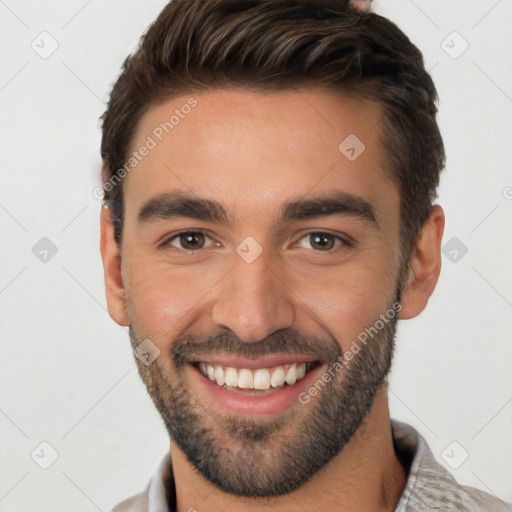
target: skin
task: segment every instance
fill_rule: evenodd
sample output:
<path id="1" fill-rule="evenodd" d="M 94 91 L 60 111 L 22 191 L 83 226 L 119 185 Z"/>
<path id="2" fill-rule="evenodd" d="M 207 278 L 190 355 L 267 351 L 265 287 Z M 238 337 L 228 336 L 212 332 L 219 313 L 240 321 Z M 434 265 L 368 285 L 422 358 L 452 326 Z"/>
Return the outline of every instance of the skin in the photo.
<path id="1" fill-rule="evenodd" d="M 394 300 L 400 263 L 398 189 L 383 169 L 384 153 L 380 140 L 380 106 L 366 99 L 319 89 L 265 93 L 233 89 L 194 94 L 199 104 L 124 179 L 125 214 L 122 249 L 115 243 L 110 213 L 106 207 L 101 214 L 101 251 L 104 265 L 107 302 L 110 315 L 119 325 L 130 325 L 141 339 L 149 338 L 165 355 L 179 335 L 201 336 L 226 328 L 246 343 L 254 343 L 281 329 L 291 329 L 320 338 L 334 338 L 344 352 L 368 324 L 372 325 Z M 271 498 L 247 498 L 223 492 L 196 471 L 172 438 L 170 444 L 178 510 L 273 510 L 286 511 L 347 510 L 393 511 L 405 486 L 406 472 L 394 454 L 385 381 L 376 396 L 370 413 L 345 448 L 295 491 Z M 435 206 L 419 237 L 409 263 L 406 286 L 402 293 L 400 319 L 414 318 L 424 310 L 437 282 L 441 265 L 440 250 L 445 218 L 441 207 Z M 162 219 L 141 224 L 137 219 L 140 208 L 150 199 L 170 191 L 180 191 L 220 202 L 234 221 L 231 225 L 187 218 Z M 336 215 L 279 223 L 279 210 L 286 201 L 320 196 L 336 190 L 359 197 L 371 204 L 378 222 L 374 223 L 353 215 Z M 190 98 L 186 94 L 149 109 L 137 127 L 131 150 L 141 147 L 155 128 Z M 209 247 L 190 255 L 176 244 L 158 247 L 162 239 L 182 230 L 204 230 L 210 235 Z M 321 251 L 305 234 L 319 231 L 353 238 L 357 243 L 352 248 L 339 243 L 331 252 Z M 349 134 L 356 134 L 367 148 L 353 163 L 338 150 L 338 146 Z M 261 255 L 250 265 L 236 253 L 236 248 L 249 235 L 264 249 Z M 213 418 L 218 412 L 198 391 L 190 372 L 184 376 L 190 392 Z M 295 420 L 306 417 L 316 405 L 316 400 L 294 409 Z M 219 429 L 219 443 L 229 447 L 236 442 Z M 288 423 L 286 435 L 299 433 L 298 420 Z M 164 359 L 157 360 L 171 374 Z"/>

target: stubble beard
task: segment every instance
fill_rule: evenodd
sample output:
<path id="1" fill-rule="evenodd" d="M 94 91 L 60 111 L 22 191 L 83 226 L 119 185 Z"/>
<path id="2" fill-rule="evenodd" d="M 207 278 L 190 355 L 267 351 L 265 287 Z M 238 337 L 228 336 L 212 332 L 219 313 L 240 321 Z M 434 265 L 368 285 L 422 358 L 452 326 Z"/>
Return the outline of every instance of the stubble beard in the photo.
<path id="1" fill-rule="evenodd" d="M 182 336 L 175 341 L 167 354 L 162 353 L 151 365 L 146 366 L 136 359 L 139 373 L 172 438 L 195 468 L 219 489 L 232 494 L 249 497 L 271 497 L 286 494 L 298 488 L 343 450 L 362 424 L 371 409 L 376 396 L 390 370 L 394 350 L 397 321 L 396 317 L 384 323 L 384 327 L 365 343 L 358 343 L 359 350 L 349 362 L 344 355 L 337 340 L 317 338 L 301 334 L 291 329 L 281 330 L 256 343 L 244 343 L 230 331 L 200 337 Z M 255 357 L 277 352 L 318 353 L 327 369 L 335 367 L 336 361 L 342 362 L 342 369 L 319 391 L 318 396 L 307 405 L 298 403 L 273 418 L 263 418 L 221 413 L 213 410 L 211 404 L 203 404 L 189 391 L 185 377 L 186 361 L 199 354 L 212 354 L 219 351 L 232 355 Z M 134 349 L 142 339 L 130 325 L 130 339 Z"/>

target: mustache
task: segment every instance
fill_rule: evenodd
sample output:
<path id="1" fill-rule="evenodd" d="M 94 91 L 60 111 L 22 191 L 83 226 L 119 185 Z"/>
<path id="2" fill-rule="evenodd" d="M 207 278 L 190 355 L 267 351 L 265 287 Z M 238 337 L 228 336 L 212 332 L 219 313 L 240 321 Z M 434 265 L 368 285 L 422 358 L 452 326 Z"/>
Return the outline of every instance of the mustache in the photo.
<path id="1" fill-rule="evenodd" d="M 205 359 L 208 355 L 222 354 L 255 359 L 270 354 L 277 354 L 282 353 L 304 355 L 314 358 L 323 362 L 333 362 L 342 356 L 341 347 L 334 338 L 321 338 L 314 336 L 302 334 L 292 328 L 288 328 L 277 331 L 257 342 L 244 342 L 231 331 L 227 330 L 207 335 L 192 336 L 188 334 L 178 337 L 171 347 L 170 356 L 178 368 L 190 362 Z"/>

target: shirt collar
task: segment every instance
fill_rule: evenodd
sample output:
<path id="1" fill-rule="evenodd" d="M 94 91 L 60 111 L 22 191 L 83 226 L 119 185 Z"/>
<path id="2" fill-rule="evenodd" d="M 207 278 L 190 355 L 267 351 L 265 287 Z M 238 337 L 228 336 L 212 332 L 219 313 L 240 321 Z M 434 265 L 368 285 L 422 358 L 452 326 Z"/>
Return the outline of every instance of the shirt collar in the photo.
<path id="1" fill-rule="evenodd" d="M 175 512 L 175 505 L 176 501 L 175 492 L 175 487 L 171 461 L 170 452 L 167 452 L 155 469 L 151 477 L 148 487 L 148 512 Z"/>

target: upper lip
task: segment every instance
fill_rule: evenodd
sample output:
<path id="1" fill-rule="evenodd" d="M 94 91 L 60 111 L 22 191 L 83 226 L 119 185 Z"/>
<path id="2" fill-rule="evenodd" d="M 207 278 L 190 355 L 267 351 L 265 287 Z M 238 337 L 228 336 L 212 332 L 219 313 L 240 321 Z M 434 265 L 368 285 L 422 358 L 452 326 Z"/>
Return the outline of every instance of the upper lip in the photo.
<path id="1" fill-rule="evenodd" d="M 312 356 L 296 354 L 281 354 L 255 359 L 246 358 L 237 356 L 218 355 L 206 356 L 190 362 L 193 363 L 198 363 L 203 362 L 209 364 L 231 367 L 253 369 L 271 367 L 289 363 L 290 364 L 311 363 L 319 360 Z"/>

